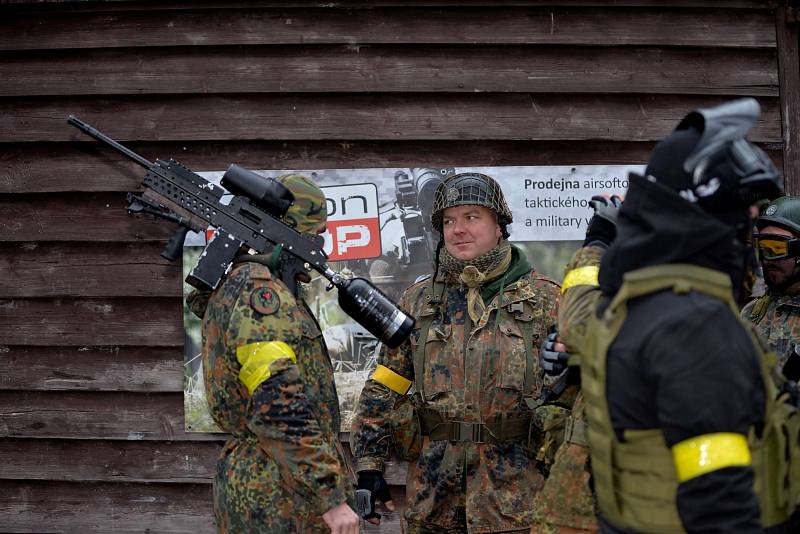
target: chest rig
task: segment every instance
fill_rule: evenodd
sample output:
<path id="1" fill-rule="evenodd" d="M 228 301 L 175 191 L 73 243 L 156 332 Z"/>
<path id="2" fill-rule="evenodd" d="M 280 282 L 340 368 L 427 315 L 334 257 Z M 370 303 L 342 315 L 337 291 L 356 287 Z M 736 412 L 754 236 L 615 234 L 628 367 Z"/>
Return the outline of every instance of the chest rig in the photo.
<path id="1" fill-rule="evenodd" d="M 661 429 L 624 430 L 624 441 L 619 441 L 612 426 L 606 394 L 608 349 L 618 335 L 627 316 L 627 301 L 664 290 L 685 294 L 695 291 L 726 303 L 737 318 L 738 310 L 733 300 L 729 278 L 721 273 L 696 266 L 675 264 L 651 267 L 627 273 L 622 286 L 600 318 L 593 317 L 589 319 L 584 356 L 580 360 L 582 388 L 586 401 L 586 412 L 589 424 L 587 433 L 591 451 L 592 469 L 599 508 L 604 517 L 618 527 L 638 531 L 669 533 L 684 531 L 675 502 L 679 480 L 672 452 L 665 442 Z M 797 448 L 797 416 L 787 404 L 776 401 L 777 390 L 770 372 L 774 359 L 749 323 L 741 322 L 753 339 L 759 359 L 766 400 L 763 430 L 759 436 L 752 427 L 747 440 L 755 477 L 754 489 L 759 498 L 762 522 L 765 527 L 774 526 L 786 520 L 797 498 L 797 480 L 793 480 L 790 464 L 791 448 Z"/>
<path id="2" fill-rule="evenodd" d="M 431 280 L 424 293 L 423 310 L 418 319 L 420 326 L 420 337 L 413 355 L 415 390 L 413 396 L 413 402 L 419 418 L 422 434 L 434 441 L 469 442 L 477 443 L 494 442 L 527 442 L 531 447 L 537 434 L 531 410 L 498 413 L 491 421 L 462 421 L 450 419 L 429 405 L 425 390 L 426 347 L 434 322 L 438 316 L 443 322 L 445 315 L 445 283 Z M 499 329 L 500 314 L 508 314 L 520 328 L 525 350 L 525 366 L 522 393 L 525 405 L 532 408 L 534 403 L 532 396 L 536 378 L 535 374 L 537 367 L 533 364 L 534 320 L 532 304 L 525 300 L 518 300 L 499 307 L 491 303 L 486 312 L 491 316 L 483 328 L 493 328 L 496 335 Z M 465 331 L 463 352 L 466 352 L 472 327 L 469 314 L 465 313 Z M 503 291 L 493 297 L 493 303 L 502 303 Z M 523 283 L 529 279 L 527 274 L 515 283 Z M 492 310 L 496 316 L 491 319 Z"/>

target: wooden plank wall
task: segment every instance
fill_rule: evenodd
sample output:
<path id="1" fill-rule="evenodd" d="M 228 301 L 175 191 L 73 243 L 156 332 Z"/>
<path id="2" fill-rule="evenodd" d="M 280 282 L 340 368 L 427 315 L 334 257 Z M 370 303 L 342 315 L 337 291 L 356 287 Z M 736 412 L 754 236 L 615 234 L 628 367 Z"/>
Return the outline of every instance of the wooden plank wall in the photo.
<path id="1" fill-rule="evenodd" d="M 219 438 L 183 432 L 181 270 L 158 257 L 170 231 L 166 226 L 127 216 L 124 193 L 136 187 L 143 171 L 66 126 L 66 116 L 73 113 L 150 158 L 174 157 L 196 170 L 219 170 L 234 162 L 253 168 L 337 168 L 391 166 L 538 165 L 644 162 L 653 145 L 690 109 L 742 95 L 758 96 L 765 112 L 753 135 L 781 165 L 784 151 L 776 25 L 783 21 L 773 1 L 606 1 L 407 1 L 355 2 L 148 2 L 13 1 L 0 4 L 0 358 L 0 528 L 6 532 L 101 531 L 207 532 L 212 530 L 210 484 Z M 402 465 L 390 476 L 398 496 L 402 489 Z M 793 42 L 796 63 L 797 34 L 782 30 L 783 41 Z M 797 101 L 785 105 L 784 120 L 797 113 Z M 382 530 L 399 531 L 396 516 Z M 782 69 L 797 75 L 797 64 Z"/>

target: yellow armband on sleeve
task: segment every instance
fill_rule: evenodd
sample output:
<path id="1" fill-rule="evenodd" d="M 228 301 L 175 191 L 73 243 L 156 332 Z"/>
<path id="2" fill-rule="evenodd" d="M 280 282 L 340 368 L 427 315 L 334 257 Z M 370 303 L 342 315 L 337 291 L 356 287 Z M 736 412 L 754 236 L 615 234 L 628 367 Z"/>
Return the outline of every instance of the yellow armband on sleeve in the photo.
<path id="1" fill-rule="evenodd" d="M 566 273 L 562 284 L 561 291 L 562 295 L 570 287 L 582 285 L 599 286 L 599 266 L 586 266 L 573 269 Z"/>
<path id="2" fill-rule="evenodd" d="M 385 386 L 391 390 L 401 395 L 405 395 L 412 385 L 412 381 L 409 380 L 388 368 L 379 364 L 371 377 L 371 379 Z"/>
<path id="3" fill-rule="evenodd" d="M 236 350 L 236 357 L 241 366 L 239 374 L 239 379 L 247 388 L 251 395 L 259 385 L 271 377 L 270 365 L 277 360 L 288 358 L 296 363 L 296 355 L 292 348 L 283 341 L 270 341 L 268 342 L 258 342 L 240 346 Z"/>
<path id="4" fill-rule="evenodd" d="M 746 436 L 736 433 L 714 433 L 694 437 L 675 444 L 671 449 L 677 473 L 678 479 L 681 483 L 699 476 L 727 467 L 738 467 L 751 465 L 751 456 Z"/>

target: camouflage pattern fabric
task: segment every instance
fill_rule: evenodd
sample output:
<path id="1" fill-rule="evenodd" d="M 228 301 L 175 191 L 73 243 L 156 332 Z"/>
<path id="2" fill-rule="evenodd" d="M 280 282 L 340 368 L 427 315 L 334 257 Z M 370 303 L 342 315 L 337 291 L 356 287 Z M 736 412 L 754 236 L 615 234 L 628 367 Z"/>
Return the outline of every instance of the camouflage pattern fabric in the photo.
<path id="1" fill-rule="evenodd" d="M 538 346 L 555 320 L 559 286 L 551 280 L 532 272 L 526 274 L 490 299 L 483 314 L 469 336 L 465 333 L 466 311 L 466 287 L 445 284 L 442 305 L 432 305 L 426 295 L 432 285 L 428 279 L 413 285 L 402 296 L 400 305 L 418 319 L 418 326 L 425 317 L 433 316 L 427 339 L 423 381 L 427 408 L 435 410 L 451 420 L 474 422 L 492 421 L 497 414 L 528 411 L 522 395 L 538 398 L 542 385 L 538 362 Z M 545 481 L 536 465 L 536 450 L 529 450 L 526 442 L 489 442 L 485 443 L 433 441 L 425 435 L 417 460 L 409 464 L 405 516 L 411 532 L 500 532 L 529 529 L 533 518 L 531 502 Z M 353 426 L 352 442 L 358 470 L 382 470 L 390 449 L 392 413 L 398 394 L 370 378 L 361 394 Z M 417 328 L 408 341 L 395 350 L 383 350 L 378 362 L 404 377 L 415 379 L 413 355 L 421 338 Z M 524 315 L 533 321 L 533 344 L 528 362 L 519 322 L 509 310 L 514 303 L 522 303 Z M 526 366 L 536 366 L 531 391 L 523 391 Z"/>
<path id="2" fill-rule="evenodd" d="M 218 460 L 213 487 L 215 521 L 221 533 L 243 533 L 329 532 L 320 515 L 345 501 L 353 505 L 352 475 L 348 473 L 338 436 L 340 421 L 332 368 L 319 327 L 305 305 L 291 294 L 283 283 L 274 278 L 264 265 L 254 262 L 237 263 L 221 286 L 210 296 L 202 323 L 204 379 L 209 408 L 216 424 L 231 434 Z M 296 364 L 286 358 L 277 360 L 270 366 L 271 376 L 260 384 L 251 395 L 239 379 L 240 366 L 236 354 L 237 347 L 264 341 L 284 341 L 296 354 Z M 203 300 L 194 298 L 195 308 Z"/>
<path id="3" fill-rule="evenodd" d="M 590 453 L 588 446 L 582 443 L 563 441 L 559 447 L 542 491 L 537 494 L 534 501 L 535 523 L 531 533 L 556 534 L 597 532 L 598 527 L 596 519 L 595 500 L 590 487 L 591 472 L 589 459 Z M 584 403 L 583 397 L 579 392 L 572 408 L 571 417 L 585 422 Z"/>
<path id="4" fill-rule="evenodd" d="M 741 316 L 744 320 L 754 323 L 759 332 L 767 342 L 770 350 L 774 352 L 778 359 L 778 369 L 780 370 L 794 349 L 794 345 L 800 341 L 800 284 L 796 284 L 789 287 L 785 293 L 777 294 L 768 293 L 764 296 L 751 302 L 742 309 Z"/>
<path id="5" fill-rule="evenodd" d="M 294 201 L 282 219 L 300 233 L 316 234 L 317 228 L 327 220 L 327 206 L 325 197 L 320 188 L 310 178 L 296 174 L 287 174 L 276 179 L 294 194 Z"/>
<path id="6" fill-rule="evenodd" d="M 557 450 L 554 461 L 544 487 L 534 500 L 535 524 L 532 533 L 559 534 L 597 532 L 596 503 L 590 485 L 591 472 L 589 459 L 590 451 L 586 444 L 564 441 Z M 558 320 L 559 337 L 573 356 L 579 356 L 576 351 L 577 341 L 585 335 L 586 317 L 594 312 L 600 293 L 596 285 L 576 285 L 565 290 L 561 297 Z M 583 267 L 599 267 L 604 249 L 597 247 L 584 247 L 577 251 L 567 266 L 566 272 Z M 583 395 L 577 392 L 570 416 L 576 420 L 586 424 Z"/>

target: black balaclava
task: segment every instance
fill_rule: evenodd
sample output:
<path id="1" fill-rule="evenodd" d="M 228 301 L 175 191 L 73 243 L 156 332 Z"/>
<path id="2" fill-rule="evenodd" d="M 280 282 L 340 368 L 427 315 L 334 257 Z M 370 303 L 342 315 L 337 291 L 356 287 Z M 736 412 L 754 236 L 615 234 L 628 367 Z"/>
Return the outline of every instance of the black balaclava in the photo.
<path id="1" fill-rule="evenodd" d="M 745 277 L 745 264 L 749 265 L 744 245 L 751 228 L 746 209 L 739 206 L 724 206 L 728 211 L 719 209 L 711 210 L 700 206 L 688 192 L 694 188 L 693 176 L 683 169 L 683 163 L 693 150 L 702 135 L 697 128 L 688 128 L 674 132 L 656 145 L 646 168 L 645 177 L 631 176 L 631 184 L 619 215 L 617 238 L 603 258 L 600 279 L 601 287 L 606 294 L 615 294 L 621 284 L 624 273 L 644 267 L 669 263 L 687 263 L 727 273 L 730 277 L 737 293 Z"/>

